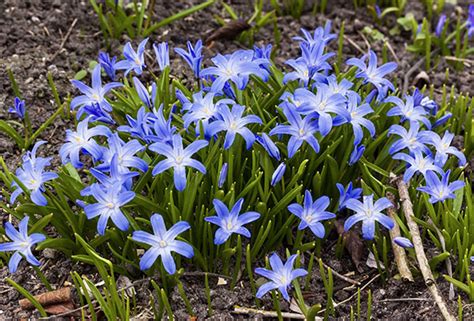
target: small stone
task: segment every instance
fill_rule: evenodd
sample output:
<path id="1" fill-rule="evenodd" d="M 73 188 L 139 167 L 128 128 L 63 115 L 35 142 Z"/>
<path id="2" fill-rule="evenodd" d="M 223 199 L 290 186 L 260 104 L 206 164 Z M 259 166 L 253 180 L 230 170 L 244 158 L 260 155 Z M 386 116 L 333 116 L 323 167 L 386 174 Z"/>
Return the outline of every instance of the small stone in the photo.
<path id="1" fill-rule="evenodd" d="M 48 259 L 54 259 L 56 257 L 57 253 L 57 251 L 53 249 L 49 248 L 47 248 L 43 250 L 43 256 Z"/>

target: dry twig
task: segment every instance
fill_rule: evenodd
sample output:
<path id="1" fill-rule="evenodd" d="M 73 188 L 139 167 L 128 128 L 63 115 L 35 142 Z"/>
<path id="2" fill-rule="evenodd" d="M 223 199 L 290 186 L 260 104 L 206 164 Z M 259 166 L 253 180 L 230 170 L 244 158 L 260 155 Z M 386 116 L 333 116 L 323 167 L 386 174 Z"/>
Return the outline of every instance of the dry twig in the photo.
<path id="1" fill-rule="evenodd" d="M 436 285 L 431 269 L 430 269 L 428 260 L 424 251 L 423 245 L 418 226 L 414 220 L 413 206 L 410 199 L 407 184 L 400 178 L 396 181 L 398 189 L 399 195 L 401 202 L 403 211 L 411 234 L 418 263 L 425 282 L 431 294 L 437 305 L 445 320 L 454 321 L 455 317 L 450 313 L 444 300 L 441 296 Z"/>
<path id="2" fill-rule="evenodd" d="M 260 309 L 247 308 L 238 306 L 234 306 L 234 311 L 232 311 L 232 313 L 237 314 L 259 314 L 265 317 L 269 317 L 276 318 L 278 317 L 278 313 L 276 311 L 258 310 Z M 293 319 L 304 320 L 306 319 L 304 315 L 297 313 L 281 312 L 281 316 L 284 318 Z M 318 317 L 314 320 L 323 320 L 322 318 Z"/>
<path id="3" fill-rule="evenodd" d="M 323 266 L 327 269 L 330 269 L 332 273 L 335 277 L 337 277 L 346 282 L 350 283 L 354 285 L 359 286 L 361 285 L 361 283 L 355 280 L 353 280 L 343 275 L 342 275 L 333 269 L 333 268 L 321 261 Z"/>
<path id="4" fill-rule="evenodd" d="M 54 60 L 57 56 L 62 50 L 72 31 L 78 20 L 79 19 L 75 18 L 72 23 L 65 36 L 62 41 L 60 45 L 60 47 L 53 55 L 49 60 L 50 62 L 54 61 Z"/>
<path id="5" fill-rule="evenodd" d="M 402 279 L 408 280 L 412 282 L 414 281 L 413 276 L 409 268 L 405 251 L 402 247 L 398 246 L 392 246 L 394 254 L 396 264 L 399 272 Z M 392 244 L 395 238 L 400 236 L 400 229 L 398 224 L 395 218 L 397 215 L 395 208 L 396 207 L 392 207 L 387 210 L 389 215 L 392 219 L 394 223 L 394 227 L 390 231 L 390 236 L 392 240 Z M 396 204 L 394 195 L 390 193 L 387 193 L 387 197 L 391 202 L 395 206 Z"/>
<path id="6" fill-rule="evenodd" d="M 359 46 L 350 38 L 348 36 L 344 35 L 344 40 L 345 40 L 357 50 L 363 55 L 367 53 Z"/>

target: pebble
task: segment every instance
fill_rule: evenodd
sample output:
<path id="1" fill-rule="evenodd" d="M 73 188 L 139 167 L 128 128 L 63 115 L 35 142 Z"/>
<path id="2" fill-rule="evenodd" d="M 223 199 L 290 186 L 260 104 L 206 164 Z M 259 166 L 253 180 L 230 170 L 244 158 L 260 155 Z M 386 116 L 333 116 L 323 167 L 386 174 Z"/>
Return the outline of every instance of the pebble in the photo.
<path id="1" fill-rule="evenodd" d="M 43 250 L 43 256 L 48 259 L 54 259 L 56 257 L 57 253 L 57 251 L 53 249 L 47 248 Z"/>

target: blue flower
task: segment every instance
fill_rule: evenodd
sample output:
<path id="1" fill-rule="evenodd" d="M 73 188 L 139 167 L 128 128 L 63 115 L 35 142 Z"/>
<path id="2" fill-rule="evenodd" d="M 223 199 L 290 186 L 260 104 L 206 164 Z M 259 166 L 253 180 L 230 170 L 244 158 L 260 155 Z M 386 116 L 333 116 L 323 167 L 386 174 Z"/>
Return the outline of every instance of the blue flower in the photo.
<path id="1" fill-rule="evenodd" d="M 161 107 L 157 110 L 153 109 L 153 113 L 149 114 L 149 119 L 152 124 L 152 131 L 155 133 L 151 133 L 145 137 L 148 141 L 166 143 L 171 145 L 172 139 L 176 132 L 177 128 L 171 125 L 172 119 L 171 115 L 167 120 L 164 116 L 163 111 L 163 106 L 159 106 Z"/>
<path id="2" fill-rule="evenodd" d="M 346 208 L 346 204 L 348 200 L 353 199 L 359 200 L 361 198 L 362 192 L 362 188 L 353 188 L 353 184 L 350 181 L 346 189 L 342 184 L 338 183 L 337 182 L 336 186 L 340 193 L 338 210 L 342 210 L 342 209 Z"/>
<path id="3" fill-rule="evenodd" d="M 262 145 L 269 155 L 279 161 L 281 157 L 279 149 L 269 136 L 265 133 L 261 133 L 263 134 L 260 136 L 256 135 L 256 140 Z"/>
<path id="4" fill-rule="evenodd" d="M 201 71 L 201 77 L 210 76 L 214 76 L 217 78 L 212 82 L 211 91 L 217 93 L 221 91 L 229 80 L 235 83 L 238 89 L 242 90 L 246 87 L 250 75 L 255 75 L 263 79 L 264 79 L 268 76 L 268 72 L 266 70 L 259 67 L 258 63 L 254 62 L 253 59 L 254 52 L 251 50 L 238 50 L 230 55 L 224 56 L 220 54 L 211 59 L 216 66 L 206 68 Z"/>
<path id="5" fill-rule="evenodd" d="M 444 28 L 444 26 L 446 22 L 446 16 L 445 14 L 441 14 L 439 18 L 436 26 L 435 33 L 438 38 L 440 37 Z"/>
<path id="6" fill-rule="evenodd" d="M 442 138 L 436 133 L 431 133 L 427 138 L 429 144 L 435 147 L 436 151 L 435 162 L 438 166 L 443 167 L 447 160 L 449 154 L 456 156 L 458 158 L 459 162 L 458 161 L 459 166 L 464 166 L 466 163 L 466 158 L 464 154 L 458 150 L 454 146 L 450 146 L 454 137 L 454 134 L 449 132 L 450 131 L 445 131 L 444 135 Z"/>
<path id="7" fill-rule="evenodd" d="M 295 70 L 293 71 L 285 74 L 283 80 L 283 84 L 287 84 L 289 81 L 298 80 L 299 80 L 300 85 L 307 87 L 309 82 L 312 79 L 314 75 L 310 75 L 310 71 L 309 68 L 305 62 L 296 60 L 294 59 L 290 59 L 285 62 L 285 63 L 292 67 Z"/>
<path id="8" fill-rule="evenodd" d="M 273 174 L 272 175 L 271 182 L 271 186 L 275 186 L 282 178 L 286 170 L 286 165 L 285 163 L 281 163 L 275 170 Z"/>
<path id="9" fill-rule="evenodd" d="M 240 213 L 244 201 L 241 197 L 234 205 L 230 211 L 223 202 L 217 199 L 212 200 L 216 211 L 217 216 L 213 216 L 204 218 L 206 221 L 219 226 L 215 234 L 214 242 L 216 245 L 220 245 L 226 242 L 233 233 L 239 234 L 248 238 L 252 237 L 250 231 L 242 225 L 247 224 L 256 220 L 260 217 L 260 214 L 256 212 L 248 212 L 241 214 Z"/>
<path id="10" fill-rule="evenodd" d="M 371 240 L 374 238 L 375 230 L 375 222 L 378 222 L 388 229 L 392 229 L 394 226 L 393 220 L 388 216 L 380 212 L 385 209 L 393 206 L 393 204 L 385 197 L 378 199 L 374 205 L 373 198 L 374 194 L 367 196 L 363 196 L 363 203 L 355 199 L 351 199 L 346 202 L 346 207 L 356 212 L 357 213 L 347 218 L 344 224 L 344 230 L 347 232 L 355 223 L 362 221 L 362 230 L 363 238 L 367 240 Z"/>
<path id="11" fill-rule="evenodd" d="M 102 88 L 101 73 L 101 67 L 98 63 L 92 73 L 92 87 L 87 86 L 83 82 L 76 80 L 71 80 L 71 83 L 84 94 L 73 99 L 70 104 L 72 110 L 80 106 L 77 116 L 78 120 L 85 111 L 86 114 L 90 114 L 97 117 L 92 117 L 91 121 L 100 120 L 102 118 L 96 116 L 102 113 L 106 115 L 112 111 L 112 107 L 105 98 L 105 96 L 111 89 L 123 86 L 121 83 L 115 82 L 107 83 Z M 91 111 L 95 109 L 100 109 L 96 113 Z"/>
<path id="12" fill-rule="evenodd" d="M 203 57 L 202 56 L 202 41 L 198 40 L 194 46 L 194 48 L 190 41 L 187 42 L 188 53 L 183 49 L 179 48 L 175 48 L 175 52 L 181 56 L 187 63 L 192 69 L 196 78 L 200 78 L 201 65 Z"/>
<path id="13" fill-rule="evenodd" d="M 134 155 L 139 152 L 144 150 L 146 148 L 137 140 L 131 140 L 125 143 L 119 136 L 117 132 L 108 137 L 108 142 L 109 148 L 104 150 L 103 157 L 103 163 L 96 168 L 103 171 L 109 171 L 110 167 L 111 161 L 114 155 L 118 155 L 118 160 L 119 170 L 122 172 L 128 172 L 129 167 L 138 169 L 143 172 L 146 172 L 148 170 L 148 166 L 146 162 L 139 157 Z"/>
<path id="14" fill-rule="evenodd" d="M 158 44 L 154 43 L 153 46 L 158 64 L 161 71 L 163 71 L 166 67 L 170 65 L 169 56 L 169 49 L 168 44 L 167 42 L 163 42 Z"/>
<path id="15" fill-rule="evenodd" d="M 300 46 L 302 53 L 301 57 L 296 60 L 303 61 L 308 67 L 310 77 L 313 76 L 318 72 L 331 70 L 332 69 L 330 65 L 327 60 L 336 54 L 332 52 L 324 54 L 325 48 L 325 44 L 323 42 L 311 46 L 307 46 L 303 44 Z"/>
<path id="16" fill-rule="evenodd" d="M 262 47 L 254 46 L 254 52 L 253 61 L 258 63 L 260 67 L 266 69 L 264 70 L 270 71 L 271 59 L 272 47 L 271 43 L 267 45 L 262 45 Z"/>
<path id="17" fill-rule="evenodd" d="M 447 113 L 438 119 L 434 122 L 432 128 L 435 128 L 444 125 L 453 115 L 452 113 L 448 112 Z"/>
<path id="18" fill-rule="evenodd" d="M 386 98 L 384 102 L 394 103 L 396 106 L 392 108 L 387 112 L 387 116 L 401 116 L 401 122 L 407 120 L 411 123 L 421 122 L 429 129 L 431 129 L 431 123 L 425 116 L 429 113 L 421 106 L 414 106 L 414 100 L 412 96 L 405 96 L 406 102 L 403 102 L 399 97 L 391 96 Z"/>
<path id="19" fill-rule="evenodd" d="M 241 135 L 245 140 L 247 149 L 249 149 L 253 144 L 255 140 L 255 135 L 247 128 L 245 126 L 253 123 L 262 124 L 261 119 L 255 115 L 249 115 L 242 117 L 245 107 L 237 104 L 233 105 L 231 111 L 227 105 L 220 104 L 218 107 L 219 118 L 210 124 L 208 130 L 211 136 L 212 136 L 222 131 L 226 131 L 224 146 L 225 149 L 229 149 L 234 142 L 236 134 Z"/>
<path id="20" fill-rule="evenodd" d="M 135 193 L 131 191 L 122 191 L 122 186 L 118 184 L 111 186 L 104 187 L 97 183 L 91 185 L 91 189 L 92 195 L 98 203 L 88 204 L 84 206 L 84 212 L 89 220 L 98 216 L 99 216 L 97 227 L 98 235 L 104 235 L 107 223 L 110 218 L 113 222 L 120 230 L 125 231 L 129 228 L 129 223 L 126 217 L 120 208 L 134 199 Z"/>
<path id="21" fill-rule="evenodd" d="M 394 91 L 395 90 L 393 84 L 388 80 L 384 78 L 385 75 L 392 72 L 397 68 L 397 64 L 393 62 L 386 63 L 379 67 L 377 67 L 377 57 L 375 53 L 370 49 L 368 57 L 368 64 L 364 63 L 367 57 L 365 54 L 361 59 L 357 58 L 350 58 L 346 63 L 349 65 L 356 66 L 359 70 L 356 75 L 356 78 L 363 78 L 365 83 L 370 83 L 374 85 L 377 89 L 380 95 L 382 91 L 383 84 Z"/>
<path id="22" fill-rule="evenodd" d="M 162 142 L 157 142 L 150 145 L 149 149 L 157 153 L 166 157 L 167 159 L 160 161 L 154 168 L 152 174 L 155 176 L 167 170 L 172 167 L 174 171 L 174 183 L 177 190 L 182 191 L 185 189 L 187 180 L 186 179 L 186 167 L 188 166 L 194 168 L 204 174 L 206 173 L 206 169 L 202 163 L 196 160 L 191 158 L 197 152 L 208 145 L 208 142 L 204 140 L 197 140 L 193 142 L 185 148 L 183 149 L 182 137 L 178 134 L 173 136 L 172 142 L 172 146 Z"/>
<path id="23" fill-rule="evenodd" d="M 109 168 L 110 172 L 108 175 L 96 168 L 91 168 L 90 173 L 94 176 L 104 189 L 109 189 L 116 185 L 121 186 L 121 191 L 130 191 L 132 184 L 132 178 L 140 174 L 137 172 L 130 172 L 132 171 L 123 172 L 123 170 L 119 165 L 118 154 L 115 154 L 112 158 L 111 163 Z M 88 186 L 81 191 L 81 196 L 88 196 L 93 195 L 92 187 L 94 184 Z"/>
<path id="24" fill-rule="evenodd" d="M 10 107 L 8 110 L 8 112 L 17 116 L 18 118 L 23 119 L 25 116 L 25 101 L 20 99 L 19 97 L 15 97 L 14 102 L 14 106 Z"/>
<path id="25" fill-rule="evenodd" d="M 31 200 L 35 204 L 41 206 L 47 206 L 47 200 L 42 193 L 45 191 L 44 183 L 57 178 L 58 174 L 51 172 L 45 172 L 43 168 L 49 165 L 51 158 L 36 157 L 36 151 L 38 147 L 45 143 L 44 141 L 40 141 L 35 144 L 31 153 L 28 152 L 23 158 L 23 162 L 22 167 L 16 170 L 16 176 L 29 191 Z M 22 188 L 14 181 L 13 181 L 11 186 L 17 188 L 12 193 L 10 199 L 10 203 L 14 203 L 17 197 L 24 192 Z"/>
<path id="26" fill-rule="evenodd" d="M 388 135 L 396 135 L 400 136 L 400 139 L 394 142 L 389 149 L 389 153 L 393 154 L 403 149 L 408 148 L 411 153 L 417 150 L 423 151 L 426 154 L 431 154 L 430 150 L 425 144 L 430 142 L 429 136 L 434 132 L 427 131 L 423 131 L 419 132 L 419 123 L 410 123 L 410 127 L 408 131 L 403 127 L 399 125 L 393 125 L 389 128 Z"/>
<path id="27" fill-rule="evenodd" d="M 222 188 L 226 180 L 227 176 L 228 167 L 228 163 L 224 163 L 221 168 L 219 175 L 218 182 L 218 188 Z"/>
<path id="28" fill-rule="evenodd" d="M 149 140 L 148 136 L 152 134 L 151 127 L 151 119 L 150 121 L 151 115 L 146 110 L 143 105 L 138 111 L 135 119 L 129 115 L 130 114 L 125 115 L 128 123 L 128 125 L 122 125 L 117 128 L 118 131 L 129 133 L 132 137 L 139 138 L 148 142 Z"/>
<path id="29" fill-rule="evenodd" d="M 464 187 L 465 183 L 462 181 L 457 180 L 450 183 L 449 180 L 450 170 L 445 171 L 447 172 L 441 174 L 441 179 L 432 171 L 427 171 L 425 175 L 426 186 L 422 186 L 417 188 L 417 190 L 424 192 L 430 195 L 429 203 L 443 202 L 447 199 L 455 199 L 456 197 L 454 193 L 455 191 Z"/>
<path id="30" fill-rule="evenodd" d="M 338 83 L 337 77 L 333 74 L 326 77 L 327 76 L 317 76 L 315 77 L 316 83 L 312 86 L 316 88 L 318 84 L 323 83 L 328 85 L 328 89 L 330 93 L 335 94 L 340 94 L 344 96 L 345 96 L 352 91 L 349 90 L 352 88 L 353 84 L 352 82 L 344 78 L 339 82 Z"/>
<path id="31" fill-rule="evenodd" d="M 411 241 L 407 238 L 398 236 L 393 239 L 394 243 L 395 243 L 400 246 L 404 248 L 412 248 L 414 247 Z"/>
<path id="32" fill-rule="evenodd" d="M 87 118 L 78 123 L 77 127 L 77 131 L 66 130 L 66 143 L 61 146 L 59 153 L 63 164 L 70 162 L 75 168 L 79 168 L 83 166 L 83 164 L 80 160 L 79 152 L 85 152 L 90 155 L 91 155 L 94 161 L 100 160 L 102 156 L 104 148 L 97 143 L 92 137 L 100 135 L 108 137 L 110 134 L 110 130 L 106 127 L 101 125 L 88 129 L 89 119 Z"/>
<path id="33" fill-rule="evenodd" d="M 368 114 L 373 112 L 373 110 L 368 103 L 360 105 L 360 96 L 354 92 L 350 92 L 348 95 L 347 108 L 349 115 L 348 121 L 352 126 L 354 134 L 354 145 L 359 145 L 363 138 L 363 133 L 362 126 L 366 128 L 369 132 L 372 138 L 374 136 L 376 131 L 373 123 L 370 120 L 363 118 Z"/>
<path id="34" fill-rule="evenodd" d="M 335 34 L 331 34 L 331 26 L 332 22 L 329 20 L 327 20 L 324 29 L 321 27 L 316 28 L 313 33 L 313 35 L 308 31 L 302 28 L 301 31 L 305 38 L 298 36 L 293 38 L 293 39 L 301 42 L 308 46 L 318 45 L 320 42 L 327 44 L 338 36 Z"/>
<path id="35" fill-rule="evenodd" d="M 314 202 L 313 201 L 311 193 L 306 189 L 304 199 L 304 207 L 297 203 L 290 204 L 288 207 L 289 211 L 296 216 L 301 219 L 298 229 L 302 230 L 309 227 L 314 234 L 319 238 L 324 238 L 325 232 L 324 225 L 319 221 L 325 220 L 332 219 L 337 216 L 333 213 L 326 211 L 326 209 L 329 205 L 330 201 L 327 196 L 323 196 L 319 198 Z"/>
<path id="36" fill-rule="evenodd" d="M 353 165 L 362 157 L 365 150 L 365 146 L 363 145 L 354 145 L 354 148 L 350 156 L 348 163 L 351 167 Z"/>
<path id="37" fill-rule="evenodd" d="M 470 4 L 468 10 L 468 18 L 466 22 L 466 26 L 469 39 L 473 34 L 474 36 L 474 4 Z"/>
<path id="38" fill-rule="evenodd" d="M 315 120 L 309 115 L 304 118 L 301 117 L 299 113 L 287 105 L 283 107 L 283 112 L 289 123 L 289 125 L 278 125 L 270 131 L 269 135 L 277 135 L 286 134 L 291 136 L 287 145 L 288 151 L 288 157 L 292 158 L 302 145 L 306 141 L 317 154 L 320 148 L 319 144 L 314 135 L 318 130 L 318 126 Z"/>
<path id="39" fill-rule="evenodd" d="M 166 271 L 170 274 L 174 274 L 176 271 L 176 265 L 171 253 L 171 252 L 175 252 L 187 258 L 192 258 L 194 255 L 193 247 L 187 243 L 176 239 L 177 236 L 190 228 L 190 224 L 184 221 L 180 221 L 175 224 L 167 231 L 163 218 L 160 214 L 154 214 L 150 219 L 153 231 L 153 234 L 143 231 L 134 231 L 132 237 L 134 241 L 150 245 L 151 246 L 140 259 L 140 270 L 148 270 L 160 256 L 161 260 Z"/>
<path id="40" fill-rule="evenodd" d="M 147 107 L 151 109 L 154 107 L 157 91 L 156 83 L 154 81 L 151 88 L 151 96 L 149 93 L 147 89 L 141 82 L 137 77 L 133 77 L 133 80 L 135 88 L 140 99 Z"/>
<path id="41" fill-rule="evenodd" d="M 330 113 L 333 113 L 346 119 L 350 117 L 349 113 L 345 107 L 346 101 L 345 97 L 340 94 L 334 94 L 330 93 L 328 85 L 324 84 L 320 84 L 316 87 L 318 92 L 315 94 L 304 88 L 298 88 L 295 92 L 295 98 L 303 103 L 298 107 L 298 111 L 304 114 L 316 113 L 318 116 L 318 124 L 319 130 L 324 137 L 329 133 L 333 126 L 333 119 Z"/>
<path id="42" fill-rule="evenodd" d="M 222 104 L 235 104 L 234 100 L 228 99 L 221 99 L 215 102 L 214 103 L 215 93 L 211 92 L 207 93 L 204 97 L 202 90 L 200 92 L 193 94 L 193 102 L 183 104 L 183 109 L 188 110 L 188 112 L 183 116 L 184 126 L 187 129 L 191 123 L 195 123 L 196 127 L 196 134 L 199 134 L 200 128 L 199 124 L 202 123 L 206 137 L 209 137 L 213 134 L 210 134 L 208 126 L 209 122 L 213 120 L 219 115 L 218 106 Z"/>
<path id="43" fill-rule="evenodd" d="M 403 160 L 410 165 L 405 171 L 403 178 L 405 182 L 408 182 L 413 176 L 416 172 L 420 172 L 424 176 L 428 170 L 437 172 L 441 174 L 444 173 L 442 169 L 434 164 L 431 156 L 424 156 L 420 150 L 413 151 L 414 156 L 403 153 L 398 153 L 392 156 L 393 159 Z"/>
<path id="44" fill-rule="evenodd" d="M 428 97 L 423 96 L 423 95 L 419 90 L 418 88 L 415 88 L 412 95 L 413 99 L 413 103 L 415 107 L 421 106 L 423 108 L 432 115 L 436 115 L 438 110 L 438 106 L 435 101 L 434 101 Z"/>
<path id="45" fill-rule="evenodd" d="M 271 281 L 261 285 L 256 294 L 256 298 L 261 298 L 271 290 L 278 289 L 284 298 L 289 302 L 290 300 L 287 289 L 291 284 L 294 279 L 307 275 L 307 271 L 301 268 L 293 269 L 293 268 L 297 255 L 291 255 L 284 265 L 278 254 L 273 253 L 269 260 L 272 271 L 264 268 L 256 268 L 254 273 L 261 275 L 270 280 Z"/>
<path id="46" fill-rule="evenodd" d="M 125 60 L 119 61 L 115 66 L 116 69 L 125 69 L 125 76 L 127 76 L 129 72 L 133 70 L 137 75 L 141 75 L 144 67 L 146 67 L 144 59 L 144 54 L 145 48 L 148 38 L 145 38 L 138 46 L 137 52 L 136 53 L 129 42 L 124 46 L 123 53 Z"/>
<path id="47" fill-rule="evenodd" d="M 98 61 L 101 66 L 104 70 L 105 72 L 112 81 L 116 81 L 116 65 L 117 65 L 116 61 L 117 57 L 115 56 L 111 58 L 108 53 L 102 52 L 100 52 L 98 57 Z"/>
<path id="48" fill-rule="evenodd" d="M 15 251 L 15 252 L 11 257 L 8 265 L 10 273 L 16 272 L 19 264 L 23 256 L 24 256 L 31 265 L 38 266 L 41 264 L 32 253 L 31 247 L 35 244 L 43 241 L 47 238 L 43 234 L 35 233 L 28 235 L 28 225 L 29 217 L 25 216 L 20 222 L 18 226 L 18 232 L 9 221 L 5 223 L 5 233 L 13 242 L 1 243 L 0 246 L 0 252 Z"/>

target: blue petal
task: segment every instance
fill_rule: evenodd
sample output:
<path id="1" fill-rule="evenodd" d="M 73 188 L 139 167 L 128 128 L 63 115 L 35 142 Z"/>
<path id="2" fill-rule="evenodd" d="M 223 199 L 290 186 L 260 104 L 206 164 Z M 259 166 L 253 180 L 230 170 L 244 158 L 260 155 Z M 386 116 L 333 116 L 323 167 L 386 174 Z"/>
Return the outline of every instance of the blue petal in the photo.
<path id="1" fill-rule="evenodd" d="M 153 247 L 152 247 L 144 253 L 144 254 L 140 260 L 140 269 L 142 270 L 146 270 L 150 268 L 154 263 L 158 257 L 159 255 L 159 251 L 157 248 Z"/>

